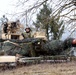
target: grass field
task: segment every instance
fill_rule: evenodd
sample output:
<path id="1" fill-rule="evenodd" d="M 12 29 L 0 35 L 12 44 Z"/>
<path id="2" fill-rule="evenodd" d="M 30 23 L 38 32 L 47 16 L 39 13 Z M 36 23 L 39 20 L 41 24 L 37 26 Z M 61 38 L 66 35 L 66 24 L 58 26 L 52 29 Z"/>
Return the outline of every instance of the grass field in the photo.
<path id="1" fill-rule="evenodd" d="M 0 75 L 76 75 L 76 62 L 70 62 L 66 63 L 55 63 L 57 64 L 48 63 L 34 64 L 36 65 L 25 66 L 11 70 L 7 70 L 3 71 L 0 72 Z"/>

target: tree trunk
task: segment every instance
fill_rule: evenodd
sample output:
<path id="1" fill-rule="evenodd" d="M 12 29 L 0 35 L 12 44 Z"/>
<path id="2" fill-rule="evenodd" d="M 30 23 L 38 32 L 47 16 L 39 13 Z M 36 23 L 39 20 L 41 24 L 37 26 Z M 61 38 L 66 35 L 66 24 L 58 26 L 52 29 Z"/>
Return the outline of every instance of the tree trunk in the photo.
<path id="1" fill-rule="evenodd" d="M 46 26 L 46 32 L 48 41 L 49 40 L 49 36 L 48 29 L 48 23 Z"/>

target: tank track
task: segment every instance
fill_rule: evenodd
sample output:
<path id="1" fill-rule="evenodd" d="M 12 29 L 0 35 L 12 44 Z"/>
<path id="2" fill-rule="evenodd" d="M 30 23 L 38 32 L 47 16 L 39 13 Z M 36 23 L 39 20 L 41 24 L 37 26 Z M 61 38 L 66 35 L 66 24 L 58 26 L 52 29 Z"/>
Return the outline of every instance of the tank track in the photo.
<path id="1" fill-rule="evenodd" d="M 50 64 L 63 63 L 70 62 L 70 57 L 62 56 L 42 56 L 38 57 L 20 57 L 17 61 L 16 63 L 11 63 L 13 64 L 9 63 L 3 63 L 2 67 L 0 64 L 0 71 L 10 70 L 13 69 L 18 68 L 24 66 L 33 65 L 37 64 L 50 63 Z"/>

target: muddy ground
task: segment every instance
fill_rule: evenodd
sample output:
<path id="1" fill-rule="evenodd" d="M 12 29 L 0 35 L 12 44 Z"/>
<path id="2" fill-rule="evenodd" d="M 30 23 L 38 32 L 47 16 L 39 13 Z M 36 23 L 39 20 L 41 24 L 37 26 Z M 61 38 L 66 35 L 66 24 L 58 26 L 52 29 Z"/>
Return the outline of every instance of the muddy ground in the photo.
<path id="1" fill-rule="evenodd" d="M 50 63 L 44 63 L 38 64 L 27 66 L 20 67 L 15 69 L 9 70 L 5 70 L 0 72 L 0 75 L 76 75 L 76 62 L 69 62 L 67 63 L 58 63 L 54 64 Z"/>

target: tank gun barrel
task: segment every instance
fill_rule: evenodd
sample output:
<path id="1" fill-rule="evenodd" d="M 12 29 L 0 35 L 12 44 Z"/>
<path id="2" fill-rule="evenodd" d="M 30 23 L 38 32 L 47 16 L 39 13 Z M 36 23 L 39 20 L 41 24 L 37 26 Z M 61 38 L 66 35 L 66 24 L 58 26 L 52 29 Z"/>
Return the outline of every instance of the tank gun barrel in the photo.
<path id="1" fill-rule="evenodd" d="M 10 38 L 9 41 L 17 43 L 30 43 L 28 42 L 34 43 L 38 41 L 40 41 L 40 39 L 34 38 L 28 38 L 20 40 L 18 38 L 17 40 L 13 39 L 11 40 Z"/>

